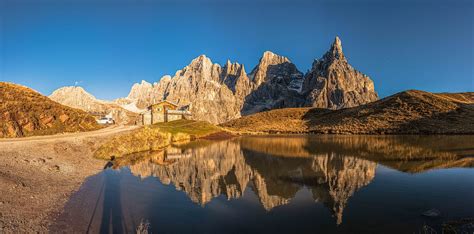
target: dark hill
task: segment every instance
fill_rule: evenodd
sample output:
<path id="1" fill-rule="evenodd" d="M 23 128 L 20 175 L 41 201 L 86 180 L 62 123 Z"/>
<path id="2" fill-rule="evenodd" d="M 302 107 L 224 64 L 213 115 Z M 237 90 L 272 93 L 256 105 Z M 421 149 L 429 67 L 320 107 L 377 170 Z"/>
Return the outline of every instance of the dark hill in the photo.
<path id="1" fill-rule="evenodd" d="M 474 93 L 447 93 L 437 94 L 414 90 L 408 90 L 377 101 L 356 107 L 337 110 L 330 110 L 314 108 L 292 108 L 275 110 L 251 115 L 222 124 L 226 129 L 244 133 L 328 133 L 351 134 L 474 134 Z"/>

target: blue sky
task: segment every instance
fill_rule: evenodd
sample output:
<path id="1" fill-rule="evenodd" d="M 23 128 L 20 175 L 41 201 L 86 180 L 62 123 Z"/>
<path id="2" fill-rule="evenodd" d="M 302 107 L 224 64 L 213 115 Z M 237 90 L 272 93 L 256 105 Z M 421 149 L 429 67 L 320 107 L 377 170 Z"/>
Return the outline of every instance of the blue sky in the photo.
<path id="1" fill-rule="evenodd" d="M 418 89 L 435 92 L 474 91 L 474 3 L 469 0 L 358 0 L 272 1 L 268 0 L 224 1 L 94 0 L 0 0 L 0 80 L 23 84 L 48 95 L 60 86 L 73 85 L 77 81 L 90 92 L 99 98 L 110 99 L 126 96 L 132 84 L 141 80 L 156 81 L 165 74 L 173 74 L 201 54 L 205 54 L 215 62 L 222 64 L 228 59 L 245 64 L 248 73 L 256 65 L 263 52 L 267 50 L 289 57 L 302 72 L 306 72 L 314 59 L 319 58 L 328 49 L 336 34 L 341 38 L 345 54 L 354 67 L 371 77 L 380 96 L 386 96 L 407 89 Z"/>

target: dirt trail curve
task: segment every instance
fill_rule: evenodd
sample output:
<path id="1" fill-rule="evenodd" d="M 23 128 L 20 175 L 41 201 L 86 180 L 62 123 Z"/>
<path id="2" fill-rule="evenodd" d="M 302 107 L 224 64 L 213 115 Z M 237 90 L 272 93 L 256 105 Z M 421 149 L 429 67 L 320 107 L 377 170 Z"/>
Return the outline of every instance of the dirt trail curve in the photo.
<path id="1" fill-rule="evenodd" d="M 52 135 L 40 136 L 27 137 L 21 138 L 0 138 L 0 146 L 2 143 L 23 142 L 39 141 L 58 140 L 63 140 L 72 138 L 76 138 L 91 137 L 108 135 L 122 132 L 132 130 L 139 126 L 129 126 L 119 125 L 117 126 L 112 126 L 98 130 L 94 131 L 74 133 L 68 133 Z"/>
<path id="2" fill-rule="evenodd" d="M 114 126 L 90 132 L 60 134 L 56 135 L 9 139 L 0 139 L 0 233 L 20 233 L 47 232 L 48 227 L 61 210 L 71 194 L 78 189 L 86 178 L 99 172 L 107 162 L 93 158 L 94 151 L 105 141 L 116 135 L 135 129 L 137 126 Z"/>

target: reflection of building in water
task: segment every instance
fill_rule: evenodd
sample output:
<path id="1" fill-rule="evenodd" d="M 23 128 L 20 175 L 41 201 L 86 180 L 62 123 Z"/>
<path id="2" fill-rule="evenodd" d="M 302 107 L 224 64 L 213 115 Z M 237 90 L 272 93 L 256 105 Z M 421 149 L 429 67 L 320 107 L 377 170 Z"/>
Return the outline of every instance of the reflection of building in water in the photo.
<path id="1" fill-rule="evenodd" d="M 352 157 L 345 157 L 332 154 L 293 158 L 287 157 L 276 157 L 242 148 L 240 143 L 236 141 L 225 141 L 212 144 L 204 148 L 198 148 L 191 151 L 181 151 L 177 149 L 170 150 L 163 154 L 164 162 L 174 162 L 169 164 L 158 164 L 145 161 L 130 166 L 132 173 L 142 177 L 153 176 L 159 178 L 163 184 L 173 184 L 177 189 L 185 192 L 190 198 L 194 202 L 204 205 L 219 195 L 224 195 L 229 199 L 241 197 L 246 187 L 251 186 L 256 193 L 261 203 L 266 210 L 288 203 L 301 188 L 306 187 L 311 190 L 314 200 L 322 202 L 331 209 L 336 217 L 339 224 L 342 219 L 342 213 L 348 199 L 360 188 L 370 183 L 374 176 L 376 164 L 365 160 Z"/>
<path id="2" fill-rule="evenodd" d="M 191 150 L 185 150 L 178 148 L 170 147 L 164 150 L 164 154 L 165 160 L 169 161 L 170 160 L 180 159 L 187 158 L 191 157 Z"/>

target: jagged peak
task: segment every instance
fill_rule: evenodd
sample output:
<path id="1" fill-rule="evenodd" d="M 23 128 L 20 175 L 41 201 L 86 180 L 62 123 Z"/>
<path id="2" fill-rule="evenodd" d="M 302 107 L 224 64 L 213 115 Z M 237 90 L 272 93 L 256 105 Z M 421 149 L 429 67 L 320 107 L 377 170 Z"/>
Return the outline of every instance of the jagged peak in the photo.
<path id="1" fill-rule="evenodd" d="M 212 63 L 211 59 L 206 56 L 205 54 L 202 54 L 200 55 L 191 61 L 190 65 L 197 65 L 206 63 L 208 64 L 212 64 Z"/>
<path id="2" fill-rule="evenodd" d="M 344 56 L 342 47 L 342 43 L 339 37 L 337 36 L 336 36 L 331 46 L 330 50 L 326 53 L 326 57 L 329 56 L 332 58 L 343 60 L 345 60 L 345 56 Z"/>
<path id="3" fill-rule="evenodd" d="M 134 83 L 132 86 L 132 89 L 140 87 L 150 87 L 154 86 L 150 83 L 144 80 L 140 80 L 142 81 L 138 83 Z"/>
<path id="4" fill-rule="evenodd" d="M 260 63 L 270 63 L 275 64 L 287 62 L 291 62 L 287 57 L 276 54 L 271 51 L 265 51 L 262 56 L 260 60 Z"/>
<path id="5" fill-rule="evenodd" d="M 150 85 L 152 84 L 144 80 L 141 80 L 140 84 L 143 85 Z"/>
<path id="6" fill-rule="evenodd" d="M 240 74 L 238 75 L 246 75 L 246 72 L 244 64 L 242 64 L 240 68 L 242 68 L 240 70 Z"/>
<path id="7" fill-rule="evenodd" d="M 336 36 L 332 45 L 332 47 L 340 49 L 342 52 L 342 43 L 339 37 L 337 36 Z"/>
<path id="8" fill-rule="evenodd" d="M 173 78 L 169 75 L 165 75 L 161 77 L 160 80 L 161 81 L 166 80 L 170 80 Z"/>

